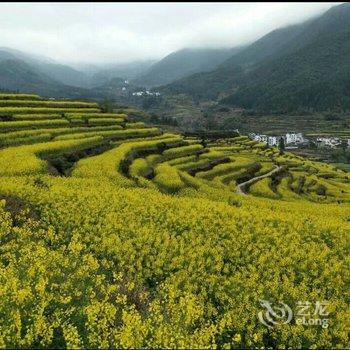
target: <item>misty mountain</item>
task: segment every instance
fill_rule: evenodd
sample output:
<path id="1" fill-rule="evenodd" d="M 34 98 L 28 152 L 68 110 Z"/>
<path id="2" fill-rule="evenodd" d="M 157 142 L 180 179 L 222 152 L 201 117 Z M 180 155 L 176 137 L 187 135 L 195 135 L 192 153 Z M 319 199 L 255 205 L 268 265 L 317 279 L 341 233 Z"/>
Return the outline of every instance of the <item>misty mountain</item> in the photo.
<path id="1" fill-rule="evenodd" d="M 108 85 L 113 78 L 122 78 L 128 80 L 133 79 L 142 74 L 155 62 L 151 60 L 134 62 L 119 64 L 89 65 L 81 66 L 81 69 L 77 69 L 73 67 L 55 62 L 54 60 L 45 57 L 28 54 L 21 51 L 9 48 L 0 48 L 0 62 L 8 59 L 21 61 L 25 63 L 39 76 L 43 75 L 54 80 L 59 83 L 75 87 L 89 88 L 104 85 Z"/>
<path id="2" fill-rule="evenodd" d="M 4 54 L 10 55 L 13 58 L 20 59 L 28 63 L 36 62 L 37 63 L 56 63 L 54 60 L 48 57 L 41 55 L 29 54 L 19 50 L 11 48 L 5 47 L 0 47 L 0 51 Z M 1 56 L 0 54 L 0 58 L 1 60 Z"/>
<path id="3" fill-rule="evenodd" d="M 46 57 L 28 54 L 15 49 L 7 48 L 0 48 L 0 61 L 4 59 L 11 59 L 20 60 L 32 67 L 32 69 L 40 75 L 40 73 L 45 75 L 63 84 L 68 85 L 79 87 L 89 87 L 89 78 L 85 74 L 66 65 L 60 64 L 51 59 Z"/>
<path id="4" fill-rule="evenodd" d="M 25 87 L 29 88 L 33 85 L 53 85 L 57 83 L 49 77 L 44 75 L 37 72 L 30 66 L 23 61 L 13 58 L 8 59 L 2 59 L 0 62 L 0 82 L 1 88 L 15 89 L 19 89 Z"/>
<path id="5" fill-rule="evenodd" d="M 176 80 L 198 72 L 206 72 L 214 69 L 228 58 L 240 50 L 242 48 L 224 49 L 193 49 L 187 48 L 172 53 L 167 56 L 158 62 L 152 65 L 146 73 L 135 80 L 133 83 L 148 87 L 164 85 Z"/>
<path id="6" fill-rule="evenodd" d="M 83 88 L 89 87 L 90 83 L 90 79 L 85 74 L 70 67 L 66 65 L 48 63 L 44 64 L 40 63 L 32 63 L 31 65 L 35 68 L 42 73 L 63 84 L 78 87 L 85 87 Z"/>
<path id="7" fill-rule="evenodd" d="M 131 80 L 136 78 L 143 74 L 148 70 L 151 65 L 156 62 L 153 60 L 147 60 L 145 61 L 137 61 L 128 63 L 100 66 L 91 76 L 90 80 L 90 84 L 92 87 L 104 85 L 108 85 L 111 80 L 115 78 L 122 78 L 126 80 Z"/>
<path id="8" fill-rule="evenodd" d="M 311 44 L 277 61 L 267 63 L 260 66 L 252 72 L 246 75 L 244 80 L 236 92 L 221 101 L 227 104 L 267 112 L 287 113 L 292 111 L 325 110 L 329 109 L 350 110 L 350 69 L 349 65 L 350 49 L 350 30 L 342 33 L 338 33 L 317 39 Z"/>
<path id="9" fill-rule="evenodd" d="M 72 66 L 60 64 L 49 58 L 27 54 L 17 50 L 6 48 L 0 48 L 0 88 L 38 93 L 44 96 L 69 97 L 87 97 L 96 96 L 103 98 L 107 93 L 114 96 L 122 84 L 128 79 L 123 94 L 127 95 L 133 88 L 138 86 L 155 87 L 164 94 L 187 94 L 197 101 L 214 100 L 233 107 L 241 107 L 267 113 L 272 112 L 283 113 L 333 109 L 350 109 L 349 95 L 350 87 L 350 4 L 347 3 L 333 7 L 322 15 L 302 23 L 274 30 L 253 43 L 244 47 L 229 49 L 184 49 L 170 54 L 158 62 L 142 61 L 121 64 Z"/>
<path id="10" fill-rule="evenodd" d="M 9 60 L 16 59 L 16 56 L 15 56 L 9 52 L 0 48 L 0 62 L 5 60 Z"/>
<path id="11" fill-rule="evenodd" d="M 234 66 L 239 65 L 247 69 L 252 66 L 267 59 L 275 57 L 282 54 L 287 51 L 290 45 L 303 30 L 307 25 L 308 22 L 306 23 L 294 25 L 274 30 L 250 45 L 245 49 L 232 56 L 221 64 L 220 67 L 224 69 L 229 69 Z"/>
<path id="12" fill-rule="evenodd" d="M 196 74 L 168 85 L 161 89 L 165 93 L 187 93 L 197 100 L 218 99 L 233 106 L 249 108 L 265 111 L 288 112 L 305 108 L 314 110 L 340 107 L 349 108 L 348 78 L 350 74 L 349 53 L 350 29 L 350 4 L 343 4 L 332 8 L 322 15 L 299 25 L 291 26 L 273 31 L 222 63 L 218 68 L 210 72 Z"/>
<path id="13" fill-rule="evenodd" d="M 6 55 L 1 55 L 0 62 L 0 89 L 4 90 L 17 91 L 32 93 L 36 93 L 47 97 L 51 96 L 62 97 L 72 97 L 70 98 L 79 97 L 86 92 L 82 89 L 65 85 L 38 71 L 30 65 L 23 61 L 18 59 L 4 59 Z"/>

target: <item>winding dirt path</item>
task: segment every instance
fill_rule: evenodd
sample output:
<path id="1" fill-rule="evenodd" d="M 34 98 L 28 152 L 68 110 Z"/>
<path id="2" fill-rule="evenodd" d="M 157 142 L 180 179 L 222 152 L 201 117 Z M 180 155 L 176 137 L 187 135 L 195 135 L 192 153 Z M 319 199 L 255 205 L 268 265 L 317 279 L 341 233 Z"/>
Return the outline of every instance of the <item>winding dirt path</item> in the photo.
<path id="1" fill-rule="evenodd" d="M 284 169 L 284 167 L 275 165 L 275 169 L 274 169 L 267 173 L 260 176 L 255 177 L 236 186 L 236 193 L 243 195 L 247 195 L 246 194 L 244 190 L 246 187 L 264 178 L 272 176 L 274 174 L 279 172 Z"/>

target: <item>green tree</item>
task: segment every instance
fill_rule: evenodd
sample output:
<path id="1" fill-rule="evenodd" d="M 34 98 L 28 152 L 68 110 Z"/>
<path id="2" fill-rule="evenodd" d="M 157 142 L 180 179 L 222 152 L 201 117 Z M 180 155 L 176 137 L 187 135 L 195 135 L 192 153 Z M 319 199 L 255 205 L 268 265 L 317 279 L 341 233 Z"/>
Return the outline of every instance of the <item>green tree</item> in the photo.
<path id="1" fill-rule="evenodd" d="M 112 100 L 108 98 L 105 98 L 103 102 L 100 105 L 102 112 L 108 113 L 112 113 L 114 108 L 114 104 Z"/>
<path id="2" fill-rule="evenodd" d="M 342 139 L 341 142 L 341 149 L 345 152 L 347 150 L 348 144 L 346 139 Z"/>
<path id="3" fill-rule="evenodd" d="M 280 151 L 281 154 L 283 154 L 285 149 L 285 142 L 283 137 L 281 137 L 278 142 L 278 147 Z"/>

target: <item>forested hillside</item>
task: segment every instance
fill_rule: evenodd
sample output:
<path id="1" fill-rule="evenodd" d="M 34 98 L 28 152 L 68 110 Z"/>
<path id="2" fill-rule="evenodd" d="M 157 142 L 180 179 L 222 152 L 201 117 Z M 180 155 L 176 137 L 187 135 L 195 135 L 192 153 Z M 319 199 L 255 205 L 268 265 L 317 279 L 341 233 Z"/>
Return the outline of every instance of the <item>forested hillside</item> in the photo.
<path id="1" fill-rule="evenodd" d="M 199 72 L 206 72 L 214 69 L 228 58 L 237 52 L 238 52 L 243 48 L 237 47 L 239 48 L 225 49 L 184 49 L 174 52 L 152 65 L 148 71 L 143 75 L 134 80 L 134 83 L 140 85 L 149 87 L 163 85 L 192 74 Z"/>
<path id="2" fill-rule="evenodd" d="M 350 109 L 350 64 L 349 60 L 350 54 L 350 30 L 337 34 L 319 38 L 309 45 L 277 60 L 263 64 L 253 71 L 246 74 L 244 80 L 240 81 L 240 86 L 236 93 L 222 100 L 222 103 L 239 106 L 264 112 L 275 112 L 279 113 L 317 111 L 331 110 L 340 112 Z"/>
<path id="3" fill-rule="evenodd" d="M 285 112 L 330 110 L 349 110 L 349 96 L 348 92 L 350 69 L 349 58 L 350 36 L 350 4 L 343 4 L 332 8 L 320 17 L 301 24 L 273 31 L 221 64 L 216 70 L 206 73 L 199 73 L 175 82 L 162 88 L 165 93 L 187 93 L 197 100 L 204 100 L 213 99 L 232 106 L 254 109 L 260 112 Z"/>
<path id="4" fill-rule="evenodd" d="M 33 93 L 41 93 L 43 96 L 50 97 L 54 96 L 59 97 L 75 97 L 87 94 L 87 91 L 81 88 L 65 85 L 32 67 L 32 66 L 19 59 L 5 59 L 0 61 L 0 89 L 14 91 L 25 91 Z"/>
<path id="5" fill-rule="evenodd" d="M 80 92 L 82 96 L 88 97 L 92 93 L 85 90 L 107 84 L 114 78 L 132 79 L 144 73 L 155 61 L 139 61 L 127 63 L 122 63 L 100 64 L 87 69 L 82 65 L 77 64 L 77 69 L 67 65 L 58 63 L 48 58 L 39 56 L 31 55 L 18 50 L 7 48 L 0 48 L 0 64 L 3 70 L 13 69 L 13 76 L 9 75 L 0 80 L 0 88 L 4 89 L 13 90 L 27 91 L 43 94 L 46 96 L 57 97 L 69 96 L 74 98 L 78 96 L 76 92 Z M 9 60 L 16 61 L 19 67 L 16 70 L 15 67 L 10 68 Z M 25 68 L 26 74 L 23 73 L 24 66 Z M 61 93 L 65 90 L 66 93 Z M 30 79 L 29 74 L 32 76 Z"/>
<path id="6" fill-rule="evenodd" d="M 26 64 L 37 74 L 42 75 L 42 74 L 52 79 L 61 84 L 65 85 L 69 85 L 75 87 L 85 87 L 85 88 L 89 86 L 89 78 L 84 73 L 77 70 L 67 65 L 60 64 L 49 58 L 28 54 L 18 50 L 7 48 L 0 48 L 0 62 L 6 59 L 14 59 L 21 62 L 21 64 Z M 12 83 L 14 86 L 16 82 L 15 78 Z M 17 89 L 21 88 L 19 86 Z"/>
<path id="7" fill-rule="evenodd" d="M 107 85 L 115 78 L 121 78 L 124 80 L 130 80 L 135 79 L 146 72 L 155 62 L 154 60 L 147 60 L 143 61 L 138 61 L 127 63 L 119 63 L 111 64 L 104 66 L 104 65 L 97 67 L 94 73 L 88 74 L 90 77 L 90 86 L 95 87 Z"/>

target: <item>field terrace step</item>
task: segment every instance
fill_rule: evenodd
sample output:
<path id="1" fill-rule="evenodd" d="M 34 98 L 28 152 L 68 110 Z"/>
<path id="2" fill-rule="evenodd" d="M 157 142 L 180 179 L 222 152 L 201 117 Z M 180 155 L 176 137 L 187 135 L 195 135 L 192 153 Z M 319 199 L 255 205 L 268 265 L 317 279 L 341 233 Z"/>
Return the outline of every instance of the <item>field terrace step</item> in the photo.
<path id="1" fill-rule="evenodd" d="M 58 155 L 68 151 L 75 151 L 90 147 L 102 141 L 102 137 L 93 137 L 90 138 L 75 140 L 57 141 L 12 147 L 0 150 L 0 176 L 11 176 L 34 175 L 48 173 L 47 162 L 39 158 L 44 158 L 54 154 Z"/>
<path id="2" fill-rule="evenodd" d="M 255 159 L 248 158 L 242 157 L 229 157 L 229 161 L 224 163 L 227 163 L 225 164 L 221 164 L 222 162 L 209 169 L 204 170 L 196 173 L 196 176 L 207 179 L 208 180 L 212 180 L 214 177 L 226 174 L 228 174 L 233 171 L 239 170 L 243 168 L 247 167 L 255 163 Z"/>
<path id="3" fill-rule="evenodd" d="M 104 177 L 114 182 L 119 186 L 125 187 L 136 186 L 135 182 L 131 179 L 126 177 L 124 174 L 128 174 L 128 169 L 133 160 L 138 157 L 139 154 L 154 153 L 164 150 L 164 148 L 173 145 L 179 145 L 179 143 L 184 141 L 180 136 L 173 137 L 157 138 L 156 140 L 148 139 L 132 142 L 125 142 L 118 145 L 114 148 L 100 155 L 79 161 L 72 173 L 72 176 L 86 178 L 90 177 L 95 178 Z"/>
<path id="4" fill-rule="evenodd" d="M 34 94 L 18 94 L 4 93 L 0 93 L 0 100 L 39 100 L 43 99 L 38 95 Z"/>
<path id="5" fill-rule="evenodd" d="M 219 157 L 221 158 L 216 158 L 212 160 L 210 159 L 205 163 L 199 165 L 188 170 L 187 172 L 192 176 L 197 176 L 198 174 L 202 174 L 198 177 L 201 177 L 206 178 L 205 174 L 209 171 L 210 171 L 216 167 L 223 164 L 227 164 L 231 162 L 232 160 L 228 157 Z"/>
<path id="6" fill-rule="evenodd" d="M 81 113 L 93 113 L 99 112 L 101 111 L 97 108 L 74 108 L 76 107 L 70 108 L 56 108 L 44 107 L 46 108 L 40 107 L 37 108 L 33 107 L 0 107 L 0 115 L 23 114 L 54 114 L 59 113 L 61 114 L 78 112 Z"/>
<path id="7" fill-rule="evenodd" d="M 168 143 L 164 142 L 157 145 L 157 148 L 149 148 L 145 150 L 139 150 L 128 155 L 128 158 L 125 159 L 125 164 L 124 165 L 123 172 L 126 176 L 130 175 L 129 168 L 133 163 L 135 161 L 141 157 L 146 158 L 145 160 L 148 166 L 153 169 L 152 171 L 148 171 L 147 179 L 152 179 L 154 175 L 154 168 L 163 163 L 166 159 L 163 154 L 171 150 L 182 149 L 187 146 L 187 142 L 180 137 L 176 142 L 172 142 Z M 140 160 L 136 161 L 141 164 Z M 135 165 L 132 167 L 135 168 Z"/>
<path id="8" fill-rule="evenodd" d="M 0 133 L 11 131 L 21 130 L 25 129 L 46 128 L 56 128 L 64 126 L 69 126 L 69 122 L 67 120 L 57 119 L 51 119 L 47 120 L 42 120 L 17 121 L 9 122 L 0 122 Z"/>
<path id="9" fill-rule="evenodd" d="M 147 137 L 156 136 L 161 134 L 161 130 L 156 128 L 129 129 L 121 129 L 116 127 L 112 130 L 98 131 L 94 131 L 81 133 L 62 135 L 55 137 L 56 140 L 76 139 L 94 136 L 99 136 L 113 140 L 123 140 L 138 137 Z"/>
<path id="10" fill-rule="evenodd" d="M 5 107 L 35 107 L 62 108 L 91 108 L 98 109 L 98 103 L 87 102 L 71 101 L 55 101 L 33 100 L 16 100 L 0 99 L 0 108 Z"/>
<path id="11" fill-rule="evenodd" d="M 249 180 L 256 176 L 259 176 L 258 173 L 261 168 L 261 164 L 257 162 L 253 162 L 247 166 L 241 168 L 229 173 L 230 174 L 225 174 L 214 177 L 213 181 L 221 182 L 226 185 L 230 185 L 229 184 L 233 185 L 241 183 Z"/>
<path id="12" fill-rule="evenodd" d="M 274 192 L 271 187 L 271 179 L 270 177 L 266 177 L 252 184 L 249 188 L 247 192 L 252 195 L 259 197 L 263 197 L 267 198 L 276 199 L 280 198 L 280 195 Z"/>
<path id="13" fill-rule="evenodd" d="M 49 135 L 52 139 L 57 136 L 71 134 L 86 133 L 86 136 L 90 137 L 90 133 L 101 131 L 109 131 L 118 129 L 119 131 L 120 127 L 118 126 L 111 126 L 89 127 L 67 127 L 61 128 L 56 128 L 34 129 L 29 129 L 23 130 L 4 133 L 0 134 L 0 147 L 8 146 L 13 145 L 19 145 L 26 142 L 27 138 L 31 144 L 33 138 L 44 134 Z"/>

